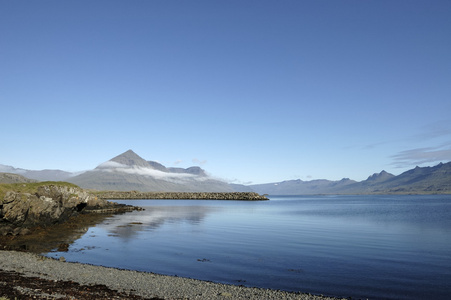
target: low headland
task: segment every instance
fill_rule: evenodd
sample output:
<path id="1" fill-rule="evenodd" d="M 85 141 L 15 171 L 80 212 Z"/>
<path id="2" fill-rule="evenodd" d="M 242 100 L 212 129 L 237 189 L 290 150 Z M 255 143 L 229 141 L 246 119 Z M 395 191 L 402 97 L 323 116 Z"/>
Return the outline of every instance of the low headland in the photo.
<path id="1" fill-rule="evenodd" d="M 141 208 L 128 205 L 119 204 L 102 199 L 90 192 L 80 188 L 76 185 L 64 182 L 40 182 L 36 183 L 0 184 L 0 235 L 25 235 L 30 233 L 35 227 L 47 227 L 65 222 L 71 218 L 82 214 L 95 213 L 122 213 L 135 210 L 140 210 Z"/>

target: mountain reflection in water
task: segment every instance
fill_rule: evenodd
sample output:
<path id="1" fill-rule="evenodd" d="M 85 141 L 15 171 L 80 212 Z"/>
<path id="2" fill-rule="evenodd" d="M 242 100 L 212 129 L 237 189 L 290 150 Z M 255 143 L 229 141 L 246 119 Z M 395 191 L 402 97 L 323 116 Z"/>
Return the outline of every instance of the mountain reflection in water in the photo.
<path id="1" fill-rule="evenodd" d="M 174 224 L 178 223 L 180 224 L 187 223 L 191 225 L 199 225 L 205 218 L 207 214 L 219 210 L 219 208 L 200 206 L 154 206 L 150 207 L 146 207 L 146 211 L 131 212 L 124 215 L 110 217 L 104 222 L 96 226 L 105 230 L 110 234 L 125 240 L 134 238 L 139 232 L 155 230 L 167 223 Z"/>

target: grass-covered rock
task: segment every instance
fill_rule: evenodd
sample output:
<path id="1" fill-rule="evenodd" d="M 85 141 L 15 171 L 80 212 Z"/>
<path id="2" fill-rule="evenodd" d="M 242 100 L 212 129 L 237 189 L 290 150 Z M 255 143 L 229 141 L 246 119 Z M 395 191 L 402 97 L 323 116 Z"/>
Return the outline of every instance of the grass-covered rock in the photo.
<path id="1" fill-rule="evenodd" d="M 30 183 L 0 184 L 0 234 L 22 234 L 26 233 L 28 228 L 38 226 L 47 226 L 63 222 L 72 216 L 76 215 L 83 212 L 112 212 L 132 209 L 124 206 L 109 202 L 100 198 L 93 194 L 84 190 L 73 184 L 64 182 L 40 182 L 38 183 Z"/>

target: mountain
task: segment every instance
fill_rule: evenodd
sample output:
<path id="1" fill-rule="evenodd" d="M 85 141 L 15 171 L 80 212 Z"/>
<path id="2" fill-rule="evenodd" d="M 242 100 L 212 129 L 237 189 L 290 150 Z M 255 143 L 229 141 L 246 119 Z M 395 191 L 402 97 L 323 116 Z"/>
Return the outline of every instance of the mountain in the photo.
<path id="1" fill-rule="evenodd" d="M 116 162 L 123 165 L 132 167 L 153 168 L 149 162 L 148 162 L 139 156 L 134 152 L 131 150 L 129 150 L 111 159 L 110 162 Z"/>
<path id="2" fill-rule="evenodd" d="M 379 173 L 374 173 L 374 174 L 369 176 L 366 181 L 368 182 L 375 183 L 380 183 L 388 180 L 396 176 L 394 175 L 389 173 L 384 170 Z"/>
<path id="3" fill-rule="evenodd" d="M 252 185 L 248 186 L 256 192 L 261 194 L 280 195 L 341 194 L 370 194 L 413 193 L 451 193 L 451 161 L 445 164 L 441 163 L 433 167 L 417 167 L 396 176 L 385 171 L 371 175 L 366 180 L 358 182 L 347 179 L 346 178 L 339 181 L 319 180 L 306 181 L 298 180 L 292 180 L 274 183 Z"/>
<path id="4" fill-rule="evenodd" d="M 95 169 L 67 179 L 66 181 L 76 184 L 80 187 L 101 190 L 114 190 L 123 191 L 136 190 L 145 192 L 150 191 L 185 192 L 230 192 L 234 191 L 233 187 L 225 182 L 214 179 L 208 176 L 203 169 L 199 167 L 181 168 L 167 168 L 163 165 L 157 162 L 145 160 L 131 150 L 129 150 L 99 165 Z"/>
<path id="5" fill-rule="evenodd" d="M 297 180 L 291 180 L 274 183 L 251 185 L 249 187 L 256 192 L 261 194 L 278 195 L 291 195 L 314 194 L 332 194 L 336 191 L 344 188 L 356 182 L 347 178 L 345 178 L 339 181 L 319 180 L 303 181 L 299 179 Z"/>
<path id="6" fill-rule="evenodd" d="M 0 172 L 18 174 L 30 179 L 33 179 L 39 181 L 64 181 L 69 178 L 75 175 L 74 173 L 64 171 L 60 170 L 51 170 L 47 169 L 43 170 L 30 170 L 18 168 L 13 168 L 15 167 L 0 164 Z"/>
<path id="7" fill-rule="evenodd" d="M 441 163 L 432 167 L 418 167 L 407 171 L 387 181 L 381 186 L 378 188 L 395 192 L 410 192 L 414 191 L 435 192 L 451 192 L 451 162 L 446 163 Z"/>
<path id="8" fill-rule="evenodd" d="M 23 176 L 17 174 L 7 173 L 0 173 L 0 183 L 10 184 L 15 183 L 29 183 L 36 182 L 36 180 L 30 179 Z"/>

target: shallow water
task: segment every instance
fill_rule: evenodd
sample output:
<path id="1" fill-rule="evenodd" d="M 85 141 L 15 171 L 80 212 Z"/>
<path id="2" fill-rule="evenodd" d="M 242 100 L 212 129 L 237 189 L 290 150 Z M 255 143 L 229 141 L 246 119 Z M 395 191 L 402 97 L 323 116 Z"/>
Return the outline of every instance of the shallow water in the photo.
<path id="1" fill-rule="evenodd" d="M 269 201 L 255 202 L 188 200 L 142 200 L 122 201 L 128 204 L 143 206 L 147 210 L 112 216 L 96 226 L 90 228 L 86 234 L 70 245 L 68 252 L 51 252 L 46 255 L 53 257 L 64 256 L 66 260 L 227 283 L 345 297 L 379 299 L 448 299 L 451 294 L 451 195 L 433 195 L 429 196 L 295 196 L 271 197 Z"/>

